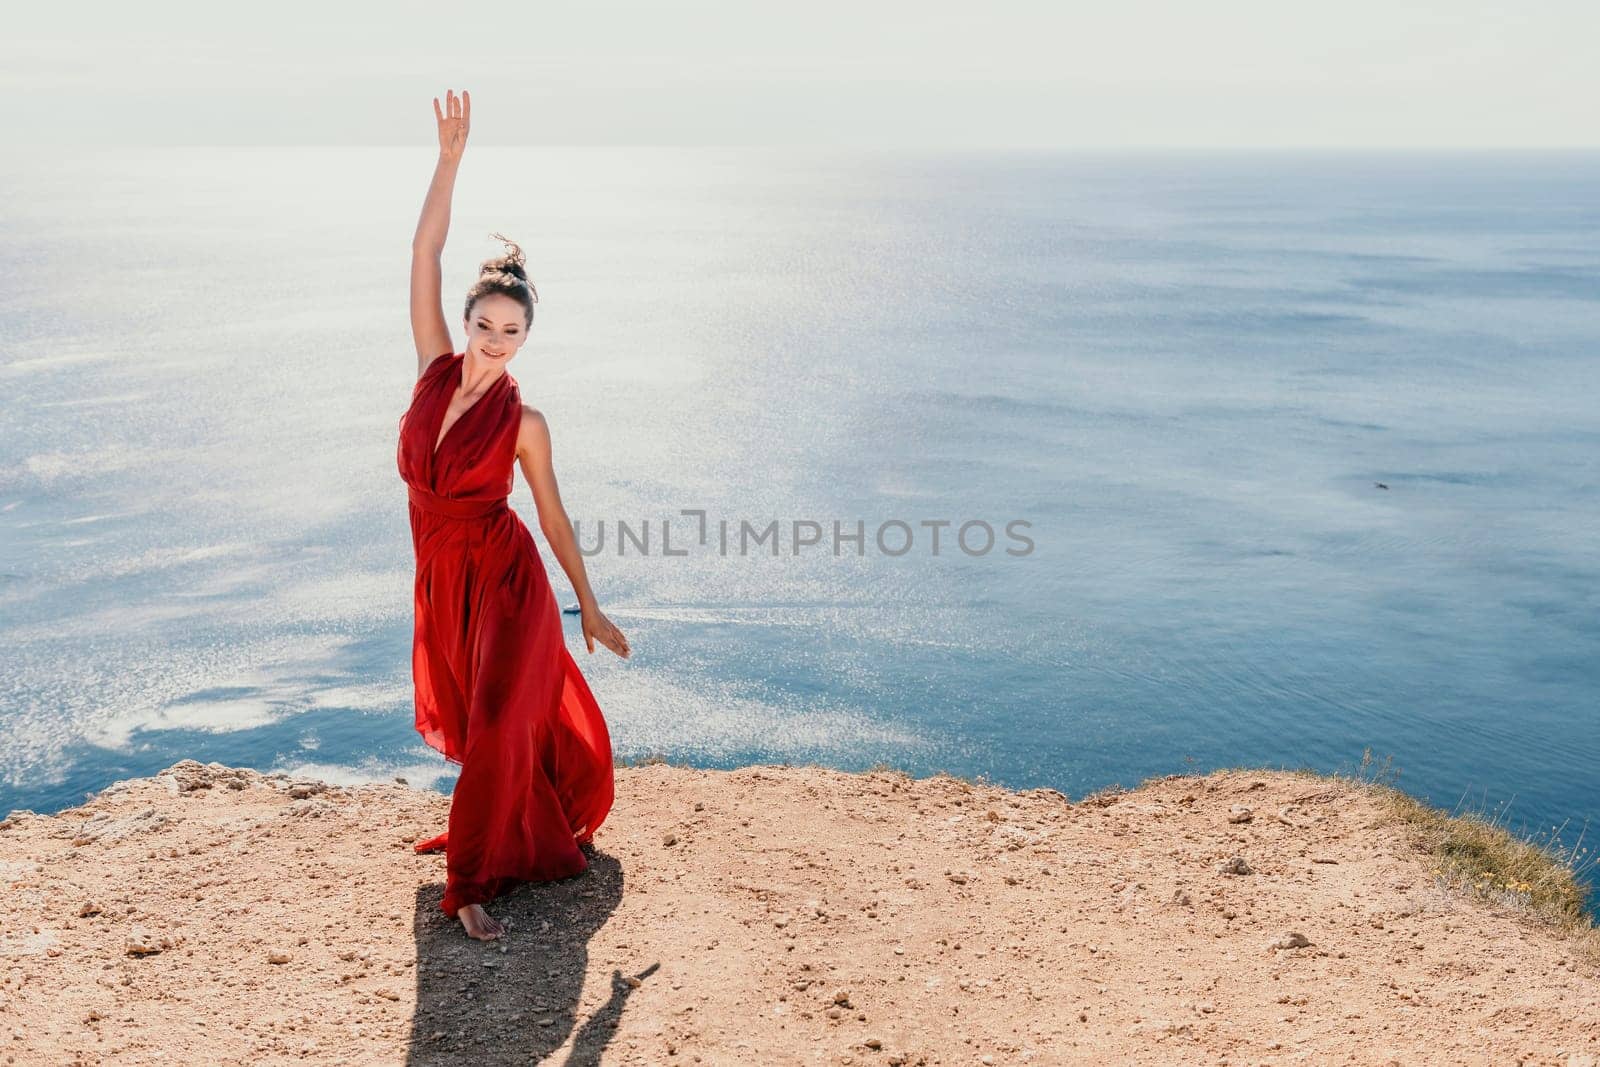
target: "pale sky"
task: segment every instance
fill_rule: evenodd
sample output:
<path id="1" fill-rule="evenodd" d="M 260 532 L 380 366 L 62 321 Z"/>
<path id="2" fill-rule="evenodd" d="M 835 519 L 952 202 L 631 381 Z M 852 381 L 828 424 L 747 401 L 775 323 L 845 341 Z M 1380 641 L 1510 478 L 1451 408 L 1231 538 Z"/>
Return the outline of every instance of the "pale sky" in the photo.
<path id="1" fill-rule="evenodd" d="M 474 94 L 472 143 L 486 145 L 587 144 L 912 146 L 949 148 L 1600 147 L 1599 4 L 1571 0 L 1484 3 L 1473 0 L 1119 0 L 1101 3 L 916 0 L 787 3 L 735 2 L 440 3 L 278 0 L 247 5 L 179 0 L 126 3 L 31 2 L 9 5 L 0 23 L 0 80 L 10 102 L 0 126 L 7 147 L 56 144 L 426 144 L 433 135 L 431 98 L 465 86 Z"/>

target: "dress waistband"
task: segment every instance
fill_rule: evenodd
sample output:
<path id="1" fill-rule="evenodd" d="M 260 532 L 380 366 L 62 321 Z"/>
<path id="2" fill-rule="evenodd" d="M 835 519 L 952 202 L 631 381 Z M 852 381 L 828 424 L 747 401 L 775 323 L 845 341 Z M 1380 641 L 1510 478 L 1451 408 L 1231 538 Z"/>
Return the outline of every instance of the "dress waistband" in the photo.
<path id="1" fill-rule="evenodd" d="M 469 500 L 448 498 L 413 485 L 408 485 L 408 494 L 410 502 L 425 511 L 453 519 L 469 519 L 489 516 L 508 508 L 507 498 Z"/>

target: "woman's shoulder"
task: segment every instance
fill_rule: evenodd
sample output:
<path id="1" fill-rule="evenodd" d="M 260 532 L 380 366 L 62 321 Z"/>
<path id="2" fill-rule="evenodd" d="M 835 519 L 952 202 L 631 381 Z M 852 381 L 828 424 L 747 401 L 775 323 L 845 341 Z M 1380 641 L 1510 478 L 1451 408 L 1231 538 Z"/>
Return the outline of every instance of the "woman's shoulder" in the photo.
<path id="1" fill-rule="evenodd" d="M 439 373 L 445 368 L 449 367 L 454 361 L 462 355 L 451 352 L 446 352 L 433 358 L 425 367 L 419 378 L 424 378 L 430 375 Z"/>
<path id="2" fill-rule="evenodd" d="M 432 359 L 418 376 L 413 386 L 412 397 L 413 404 L 421 396 L 426 388 L 431 388 L 442 376 L 444 370 L 452 366 L 456 355 L 452 353 L 445 353 Z"/>
<path id="3" fill-rule="evenodd" d="M 525 451 L 548 451 L 550 444 L 550 434 L 548 425 L 543 412 L 523 401 L 518 397 L 518 418 L 517 450 L 519 454 Z"/>

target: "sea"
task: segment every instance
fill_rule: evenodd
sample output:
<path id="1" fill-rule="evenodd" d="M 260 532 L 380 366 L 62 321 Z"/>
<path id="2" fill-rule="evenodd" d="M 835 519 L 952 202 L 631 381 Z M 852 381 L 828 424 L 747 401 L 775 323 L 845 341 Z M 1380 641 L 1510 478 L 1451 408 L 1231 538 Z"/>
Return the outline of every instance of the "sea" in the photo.
<path id="1" fill-rule="evenodd" d="M 444 261 L 444 310 L 460 352 L 465 291 L 505 234 L 523 245 L 540 298 L 531 334 L 508 370 L 551 426 L 555 470 L 601 610 L 628 635 L 632 658 L 585 648 L 576 615 L 563 615 L 569 646 L 605 712 L 616 756 L 724 768 L 767 762 L 954 774 L 1079 796 L 1156 776 L 1242 766 L 1360 774 L 1587 858 L 1600 798 L 1600 154 L 1564 152 L 1070 153 L 643 147 L 470 147 L 460 167 Z M 455 770 L 416 735 L 410 662 L 414 562 L 395 441 L 417 374 L 407 308 L 410 241 L 436 159 L 426 147 L 37 149 L 0 162 L 0 809 L 52 813 L 186 757 L 352 783 L 395 779 L 448 793 Z M 534 533 L 563 607 L 576 602 L 519 471 L 511 503 Z"/>

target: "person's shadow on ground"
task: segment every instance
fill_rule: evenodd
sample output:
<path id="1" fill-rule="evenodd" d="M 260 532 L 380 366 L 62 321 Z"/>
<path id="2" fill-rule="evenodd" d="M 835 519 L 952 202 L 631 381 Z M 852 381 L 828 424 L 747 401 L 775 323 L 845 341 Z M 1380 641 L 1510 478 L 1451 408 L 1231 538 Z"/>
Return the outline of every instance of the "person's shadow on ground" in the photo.
<path id="1" fill-rule="evenodd" d="M 613 968 L 609 998 L 578 1023 L 579 1002 L 588 970 L 589 941 L 615 910 L 623 892 L 623 870 L 614 857 L 585 846 L 590 866 L 580 875 L 555 881 L 522 884 L 487 907 L 508 929 L 496 942 L 469 939 L 459 921 L 441 911 L 442 883 L 419 889 L 415 921 L 417 1005 L 405 1063 L 415 1065 L 471 1063 L 475 1067 L 540 1062 L 571 1042 L 561 1062 L 578 1065 L 597 1064 L 619 1024 L 628 995 L 634 991 L 625 976 Z M 660 964 L 652 964 L 633 978 L 645 980 Z"/>

